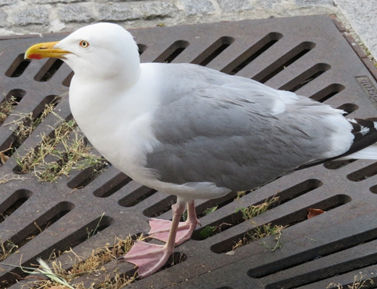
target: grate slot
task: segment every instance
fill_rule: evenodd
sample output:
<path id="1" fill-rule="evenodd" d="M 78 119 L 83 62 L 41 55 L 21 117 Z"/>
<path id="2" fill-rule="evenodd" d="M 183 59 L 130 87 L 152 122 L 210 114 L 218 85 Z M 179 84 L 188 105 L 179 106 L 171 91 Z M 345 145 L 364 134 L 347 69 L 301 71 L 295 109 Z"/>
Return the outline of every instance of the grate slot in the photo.
<path id="1" fill-rule="evenodd" d="M 5 73 L 6 76 L 11 77 L 18 77 L 23 74 L 27 67 L 30 63 L 30 60 L 26 59 L 24 59 L 24 53 L 20 53 L 15 59 Z"/>
<path id="2" fill-rule="evenodd" d="M 328 161 L 324 163 L 324 166 L 325 168 L 333 170 L 341 168 L 351 163 L 357 161 L 352 159 L 350 160 L 341 160 L 337 161 L 337 160 L 332 161 Z"/>
<path id="3" fill-rule="evenodd" d="M 13 154 L 32 133 L 39 125 L 49 114 L 49 113 L 44 112 L 46 105 L 53 105 L 54 108 L 59 102 L 60 98 L 55 95 L 47 95 L 41 102 L 30 114 L 26 114 L 20 115 L 20 119 L 18 120 L 17 127 L 7 140 L 0 146 L 9 149 L 4 153 L 10 158 Z"/>
<path id="4" fill-rule="evenodd" d="M 321 209 L 325 211 L 329 211 L 333 209 L 341 206 L 351 201 L 350 197 L 346 195 L 336 195 L 329 198 L 296 211 L 290 214 L 284 216 L 269 223 L 273 226 L 279 226 L 290 227 L 307 220 L 307 210 L 310 208 L 314 208 Z M 223 241 L 211 246 L 211 250 L 216 253 L 224 253 L 232 250 L 233 246 L 241 241 L 242 242 L 242 246 L 249 243 L 253 241 L 252 238 L 253 234 L 262 229 L 264 225 L 262 225 L 246 232 L 242 233 Z"/>
<path id="5" fill-rule="evenodd" d="M 265 289 L 278 289 L 283 288 L 287 289 L 294 288 L 326 279 L 332 277 L 336 275 L 347 273 L 355 270 L 359 270 L 363 268 L 368 266 L 377 264 L 377 253 L 359 258 L 354 259 L 349 261 L 319 269 L 314 271 L 290 278 L 266 285 Z"/>
<path id="6" fill-rule="evenodd" d="M 17 164 L 12 171 L 18 174 L 25 174 L 31 172 L 39 181 L 46 182 L 54 182 L 64 175 L 67 176 L 75 172 L 79 174 L 78 178 L 73 178 L 71 185 L 78 185 L 78 189 L 86 185 L 95 179 L 101 171 L 107 167 L 108 163 L 104 159 L 93 153 L 92 149 L 78 131 L 74 121 L 60 122 L 54 130 L 50 131 L 49 135 L 44 135 L 39 144 L 35 147 L 30 149 L 24 153 L 22 157 L 18 154 Z M 85 176 L 77 172 L 81 169 L 83 170 L 89 168 L 87 172 L 93 170 L 92 174 Z M 85 160 L 85 155 L 90 157 Z"/>
<path id="7" fill-rule="evenodd" d="M 315 43 L 306 41 L 301 43 L 288 52 L 280 58 L 253 77 L 253 79 L 258 81 L 264 83 L 273 77 L 300 58 L 310 51 L 315 47 Z"/>
<path id="8" fill-rule="evenodd" d="M 3 124 L 7 117 L 12 113 L 14 109 L 22 99 L 26 93 L 25 90 L 21 89 L 11 89 L 0 104 L 0 125 Z"/>
<path id="9" fill-rule="evenodd" d="M 37 263 L 37 258 L 48 259 L 52 256 L 58 257 L 64 252 L 88 240 L 111 225 L 113 223 L 113 219 L 110 217 L 102 215 L 65 238 L 54 244 L 37 255 L 20 265 L 20 267 L 15 268 L 7 273 L 0 277 L 0 288 L 7 288 L 14 284 L 19 280 L 28 275 L 28 274 L 20 269 L 21 266 L 25 267 L 30 266 Z"/>
<path id="10" fill-rule="evenodd" d="M 143 214 L 148 217 L 157 217 L 166 212 L 170 210 L 172 205 L 175 203 L 176 203 L 176 196 L 170 195 L 170 196 L 151 206 L 143 211 Z"/>
<path id="11" fill-rule="evenodd" d="M 270 275 L 283 270 L 286 270 L 293 267 L 307 263 L 316 259 L 322 258 L 335 253 L 339 252 L 358 246 L 358 245 L 377 240 L 377 228 L 370 230 L 351 236 L 332 242 L 326 244 L 301 253 L 294 255 L 282 260 L 264 265 L 250 270 L 248 271 L 248 275 L 253 278 L 263 278 Z"/>
<path id="12" fill-rule="evenodd" d="M 192 63 L 197 64 L 204 66 L 205 66 L 209 63 L 220 54 L 228 47 L 234 42 L 234 38 L 227 36 L 223 36 L 218 39 L 206 49 L 197 57 L 192 61 Z"/>
<path id="13" fill-rule="evenodd" d="M 67 202 L 61 202 L 49 210 L 44 214 L 13 236 L 4 244 L 5 248 L 10 247 L 17 249 L 21 248 L 23 246 L 36 237 L 41 233 L 46 230 L 49 226 L 56 222 L 74 208 L 74 204 Z M 0 256 L 6 252 L 0 252 Z"/>
<path id="14" fill-rule="evenodd" d="M 217 207 L 216 209 L 218 209 L 230 203 L 239 197 L 237 193 L 238 192 L 231 192 L 223 197 L 215 199 L 211 199 L 195 207 L 196 212 L 198 218 L 202 217 L 206 215 L 206 210 L 210 208 Z M 171 205 L 175 203 L 176 198 L 168 198 L 166 199 L 161 201 L 160 203 L 165 203 L 157 206 L 161 208 L 159 210 L 154 217 L 160 216 L 164 213 L 165 213 L 171 209 Z M 250 193 L 252 191 L 245 191 L 242 197 Z M 149 213 L 149 207 L 147 212 Z M 152 211 L 154 210 L 153 208 Z"/>
<path id="15" fill-rule="evenodd" d="M 2 203 L 0 205 L 0 223 L 2 222 L 15 211 L 19 208 L 31 197 L 32 193 L 31 191 L 25 189 L 21 189 L 16 191 Z"/>
<path id="16" fill-rule="evenodd" d="M 167 262 L 160 270 L 164 270 L 171 267 L 181 263 L 187 260 L 187 255 L 183 253 L 178 251 L 179 252 L 174 252 L 169 258 Z"/>
<path id="17" fill-rule="evenodd" d="M 118 174 L 93 192 L 93 194 L 97 197 L 105 198 L 110 196 L 117 191 L 130 182 L 132 180 L 128 176 L 122 173 L 118 173 Z"/>
<path id="18" fill-rule="evenodd" d="M 342 105 L 337 108 L 345 111 L 345 116 L 349 114 L 350 114 L 355 111 L 359 108 L 358 105 L 351 103 L 346 103 Z"/>
<path id="19" fill-rule="evenodd" d="M 265 199 L 254 204 L 251 206 L 257 206 L 266 202 L 270 200 L 274 197 L 278 197 L 277 201 L 270 204 L 266 211 L 270 210 L 289 201 L 305 194 L 321 186 L 322 182 L 316 179 L 310 179 L 305 181 L 287 189 Z M 206 239 L 211 236 L 215 235 L 226 230 L 246 221 L 243 216 L 241 210 L 238 211 L 212 223 L 194 232 L 192 239 L 197 240 L 202 240 Z M 212 230 L 211 234 L 206 234 L 208 227 L 217 228 Z"/>
<path id="20" fill-rule="evenodd" d="M 63 63 L 63 61 L 59 59 L 51 58 L 41 67 L 41 68 L 35 76 L 34 78 L 37 82 L 38 81 L 44 82 L 49 80 L 56 72 L 61 66 Z"/>
<path id="21" fill-rule="evenodd" d="M 153 61 L 156 62 L 162 62 L 169 63 L 171 62 L 188 47 L 189 43 L 188 41 L 183 40 L 180 40 L 176 41 L 172 44 Z"/>
<path id="22" fill-rule="evenodd" d="M 151 196 L 157 191 L 144 186 L 143 186 L 138 189 L 134 191 L 126 196 L 119 200 L 119 205 L 126 207 L 130 207 L 135 205 L 139 203 L 145 199 Z"/>
<path id="23" fill-rule="evenodd" d="M 145 51 L 147 49 L 147 45 L 138 43 L 137 45 L 138 47 L 139 55 L 142 55 Z"/>
<path id="24" fill-rule="evenodd" d="M 368 166 L 353 172 L 347 175 L 347 178 L 352 181 L 357 182 L 359 182 L 368 178 L 372 177 L 377 174 L 377 162 L 374 163 Z"/>
<path id="25" fill-rule="evenodd" d="M 43 159 L 51 163 L 55 162 L 55 165 L 50 168 L 43 169 L 41 173 L 45 173 L 52 172 L 59 173 L 60 171 L 68 161 L 68 156 L 66 152 L 57 158 L 48 150 L 44 150 L 42 144 L 47 143 L 50 147 L 51 143 L 54 147 L 62 148 L 62 142 L 66 140 L 71 141 L 75 135 L 75 128 L 77 127 L 76 123 L 72 121 L 72 116 L 68 115 L 63 123 L 61 118 L 55 129 L 51 131 L 48 135 L 44 135 L 45 140 L 43 141 L 41 140 L 38 145 L 31 149 L 26 152 L 19 160 L 17 165 L 13 168 L 13 172 L 17 174 L 24 174 L 28 173 L 36 167 L 33 164 L 34 160 L 39 157 L 40 150 L 42 150 L 42 155 Z M 62 138 L 56 138 L 57 133 Z"/>
<path id="26" fill-rule="evenodd" d="M 46 105 L 53 105 L 53 107 L 56 107 L 59 103 L 61 99 L 61 97 L 57 95 L 47 95 L 33 111 L 32 114 L 33 118 L 35 119 L 42 118 L 38 121 L 42 121 L 47 115 L 43 115 L 43 113 L 46 107 Z"/>
<path id="27" fill-rule="evenodd" d="M 70 83 L 74 74 L 73 70 L 72 73 L 71 71 L 63 81 L 62 84 L 67 87 L 71 86 L 70 85 Z"/>
<path id="28" fill-rule="evenodd" d="M 318 77 L 326 71 L 330 69 L 332 67 L 328 64 L 324 63 L 318 63 L 313 66 L 301 74 L 285 84 L 278 89 L 294 92 L 301 88 L 305 85 Z"/>
<path id="29" fill-rule="evenodd" d="M 100 162 L 93 166 L 85 169 L 80 172 L 80 173 L 67 183 L 67 186 L 71 188 L 81 189 L 88 185 L 89 184 L 99 176 L 105 169 L 109 167 L 109 163 L 107 162 Z"/>
<path id="30" fill-rule="evenodd" d="M 243 197 L 251 192 L 249 189 L 249 191 L 245 191 L 241 196 L 236 192 L 231 192 L 225 196 L 220 198 L 215 199 L 211 199 L 197 206 L 196 205 L 196 209 L 197 217 L 200 218 L 206 215 L 205 211 L 210 208 L 217 207 L 216 211 L 217 210 L 222 207 L 223 207 L 228 204 L 237 199 Z"/>
<path id="31" fill-rule="evenodd" d="M 375 194 L 377 194 L 377 185 L 373 185 L 375 186 L 370 187 L 370 191 Z"/>
<path id="32" fill-rule="evenodd" d="M 332 84 L 319 91 L 311 96 L 309 97 L 312 99 L 316 100 L 320 102 L 323 102 L 329 99 L 341 91 L 345 89 L 345 88 L 343 85 L 339 84 L 335 83 L 337 84 Z"/>
<path id="33" fill-rule="evenodd" d="M 271 32 L 265 36 L 239 56 L 221 70 L 221 71 L 232 75 L 237 73 L 250 63 L 256 58 L 271 47 L 273 45 L 280 40 L 283 36 L 282 34 L 275 32 Z"/>

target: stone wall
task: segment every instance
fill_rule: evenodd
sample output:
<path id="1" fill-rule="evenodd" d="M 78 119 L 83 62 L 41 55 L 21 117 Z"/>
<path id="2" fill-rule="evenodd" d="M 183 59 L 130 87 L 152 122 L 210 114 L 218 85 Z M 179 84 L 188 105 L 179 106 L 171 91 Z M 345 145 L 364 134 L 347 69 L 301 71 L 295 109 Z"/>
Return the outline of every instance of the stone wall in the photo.
<path id="1" fill-rule="evenodd" d="M 332 0 L 271 0 L 267 1 L 263 0 L 173 0 L 113 1 L 93 0 L 89 1 L 71 0 L 26 0 L 22 1 L 12 0 L 0 0 L 0 35 L 33 33 L 38 32 L 48 32 L 69 31 L 88 23 L 99 21 L 108 21 L 117 22 L 128 27 L 140 27 L 160 25 L 174 25 L 182 23 L 192 23 L 213 22 L 223 20 L 235 20 L 259 18 L 265 18 L 273 16 L 284 16 L 326 13 L 335 13 L 337 10 Z"/>

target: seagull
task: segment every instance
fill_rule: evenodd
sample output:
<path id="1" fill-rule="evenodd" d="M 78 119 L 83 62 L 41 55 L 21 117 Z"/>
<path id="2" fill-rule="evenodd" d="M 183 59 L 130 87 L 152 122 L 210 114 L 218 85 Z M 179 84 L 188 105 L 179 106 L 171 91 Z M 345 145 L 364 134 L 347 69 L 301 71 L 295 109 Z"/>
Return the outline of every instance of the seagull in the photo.
<path id="1" fill-rule="evenodd" d="M 172 220 L 149 219 L 150 237 L 163 241 L 164 246 L 138 240 L 124 258 L 138 267 L 139 276 L 145 277 L 159 270 L 167 261 L 176 246 L 189 239 L 198 223 L 194 205 L 195 199 L 208 199 L 221 197 L 232 191 L 244 191 L 261 186 L 281 176 L 302 168 L 318 164 L 330 159 L 377 159 L 377 124 L 372 120 L 347 119 L 344 111 L 288 91 L 277 90 L 248 78 L 233 76 L 202 66 L 185 63 L 140 63 L 137 44 L 130 33 L 119 25 L 110 23 L 97 23 L 80 28 L 60 41 L 35 44 L 25 51 L 26 59 L 58 58 L 64 61 L 74 72 L 69 91 L 69 101 L 72 114 L 82 131 L 94 147 L 114 166 L 138 182 L 156 190 L 177 196 L 177 202 L 172 207 Z M 187 206 L 187 221 L 179 221 Z"/>

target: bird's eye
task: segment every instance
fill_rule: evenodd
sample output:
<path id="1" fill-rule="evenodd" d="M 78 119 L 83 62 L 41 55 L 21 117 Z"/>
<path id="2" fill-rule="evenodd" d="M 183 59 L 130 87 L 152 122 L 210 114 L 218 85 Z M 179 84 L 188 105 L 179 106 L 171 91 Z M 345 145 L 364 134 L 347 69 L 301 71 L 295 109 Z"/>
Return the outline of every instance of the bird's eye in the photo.
<path id="1" fill-rule="evenodd" d="M 81 40 L 79 44 L 81 47 L 86 48 L 89 46 L 89 42 L 85 41 L 86 40 Z"/>

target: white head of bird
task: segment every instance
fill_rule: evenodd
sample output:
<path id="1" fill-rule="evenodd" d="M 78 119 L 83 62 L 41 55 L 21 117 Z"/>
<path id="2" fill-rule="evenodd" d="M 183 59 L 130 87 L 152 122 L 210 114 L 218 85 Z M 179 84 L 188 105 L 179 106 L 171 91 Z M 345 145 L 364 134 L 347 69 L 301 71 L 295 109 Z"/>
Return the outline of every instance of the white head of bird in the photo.
<path id="1" fill-rule="evenodd" d="M 102 80 L 118 78 L 122 79 L 126 83 L 131 84 L 136 81 L 139 73 L 139 66 L 140 62 L 137 44 L 130 33 L 119 25 L 111 23 L 97 23 L 80 28 L 60 41 L 35 44 L 28 49 L 25 54 L 25 58 L 30 59 L 39 59 L 49 57 L 53 57 L 61 59 L 70 66 L 74 72 L 76 77 L 83 81 L 89 78 L 91 82 L 98 80 Z"/>

